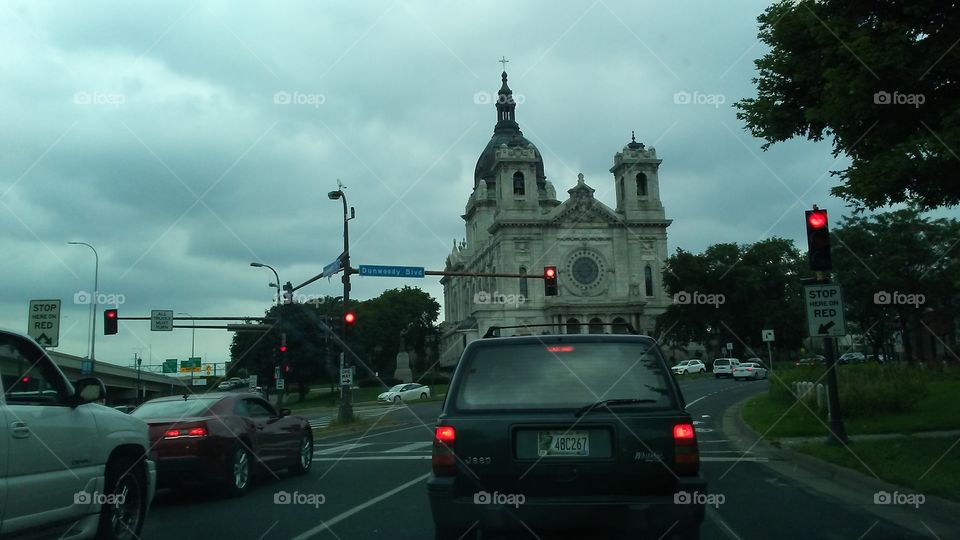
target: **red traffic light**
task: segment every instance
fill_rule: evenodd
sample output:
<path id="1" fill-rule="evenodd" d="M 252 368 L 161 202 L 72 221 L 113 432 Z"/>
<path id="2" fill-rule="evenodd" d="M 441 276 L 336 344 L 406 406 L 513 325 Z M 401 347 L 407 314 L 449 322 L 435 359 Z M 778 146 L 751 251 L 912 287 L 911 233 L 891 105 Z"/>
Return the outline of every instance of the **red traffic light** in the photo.
<path id="1" fill-rule="evenodd" d="M 557 270 L 556 266 L 545 266 L 543 270 L 545 291 L 545 296 L 556 296 L 558 292 Z"/>
<path id="2" fill-rule="evenodd" d="M 545 277 L 548 278 L 554 278 L 556 275 L 556 268 L 554 267 L 545 267 L 544 272 Z"/>
<path id="3" fill-rule="evenodd" d="M 808 224 L 811 229 L 821 229 L 827 226 L 828 221 L 827 212 L 820 210 L 816 210 L 808 212 L 807 219 Z"/>
<path id="4" fill-rule="evenodd" d="M 287 347 L 286 345 L 282 345 L 279 347 L 279 351 L 282 353 L 284 353 L 287 351 Z"/>
<path id="5" fill-rule="evenodd" d="M 353 325 L 354 324 L 356 320 L 356 316 L 355 312 L 351 311 L 349 311 L 345 313 L 343 318 L 345 323 L 349 325 Z"/>
<path id="6" fill-rule="evenodd" d="M 118 309 L 108 309 L 103 312 L 104 335 L 114 335 L 118 333 Z"/>

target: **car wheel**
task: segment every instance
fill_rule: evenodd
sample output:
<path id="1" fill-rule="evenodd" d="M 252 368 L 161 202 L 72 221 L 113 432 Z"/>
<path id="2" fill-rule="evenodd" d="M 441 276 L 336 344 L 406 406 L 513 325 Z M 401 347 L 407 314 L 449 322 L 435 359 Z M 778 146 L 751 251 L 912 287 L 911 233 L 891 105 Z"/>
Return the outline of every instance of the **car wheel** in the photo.
<path id="1" fill-rule="evenodd" d="M 105 481 L 106 490 L 104 494 L 108 500 L 101 506 L 99 524 L 96 536 L 97 540 L 130 540 L 139 538 L 146 512 L 147 488 L 146 476 L 141 461 L 121 456 L 107 463 Z"/>
<path id="2" fill-rule="evenodd" d="M 423 400 L 427 399 L 427 397 L 428 397 L 426 393 L 421 393 L 420 395 L 420 399 Z"/>
<path id="3" fill-rule="evenodd" d="M 224 485 L 227 495 L 232 497 L 236 497 L 244 494 L 249 488 L 251 476 L 251 459 L 250 452 L 241 443 L 236 446 L 228 463 L 225 473 L 225 480 Z"/>
<path id="4" fill-rule="evenodd" d="M 312 466 L 314 449 L 313 440 L 308 426 L 300 441 L 296 464 L 290 468 L 290 473 L 294 475 L 303 475 L 308 473 Z"/>
<path id="5" fill-rule="evenodd" d="M 398 396 L 395 396 L 393 399 L 394 404 L 398 404 L 401 402 L 401 398 L 398 394 Z"/>

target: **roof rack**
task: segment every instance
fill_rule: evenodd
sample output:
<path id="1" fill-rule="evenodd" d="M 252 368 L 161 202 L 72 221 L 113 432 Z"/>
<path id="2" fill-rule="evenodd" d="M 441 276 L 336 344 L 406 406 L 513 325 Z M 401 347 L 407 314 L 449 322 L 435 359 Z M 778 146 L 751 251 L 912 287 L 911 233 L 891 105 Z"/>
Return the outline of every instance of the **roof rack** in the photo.
<path id="1" fill-rule="evenodd" d="M 489 327 L 483 337 L 483 339 L 498 337 L 501 337 L 500 331 L 504 329 L 515 329 L 519 328 L 526 329 L 546 327 L 551 328 L 564 325 L 550 324 L 535 324 L 533 325 L 496 326 Z M 627 334 L 640 335 L 629 323 L 604 323 L 604 327 L 608 324 L 612 327 L 624 327 Z M 568 335 L 579 335 L 577 334 L 568 334 L 564 332 L 561 332 L 557 334 Z M 589 324 L 584 325 L 589 327 Z"/>

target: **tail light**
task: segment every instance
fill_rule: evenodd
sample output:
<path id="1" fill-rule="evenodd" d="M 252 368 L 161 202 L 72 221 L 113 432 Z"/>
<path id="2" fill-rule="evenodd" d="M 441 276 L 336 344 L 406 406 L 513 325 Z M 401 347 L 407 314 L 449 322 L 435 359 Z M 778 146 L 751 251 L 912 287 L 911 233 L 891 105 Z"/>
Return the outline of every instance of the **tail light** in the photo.
<path id="1" fill-rule="evenodd" d="M 436 426 L 432 452 L 432 465 L 433 471 L 436 476 L 453 476 L 456 471 L 456 457 L 454 451 L 454 446 L 456 435 L 456 429 L 452 426 Z"/>
<path id="2" fill-rule="evenodd" d="M 168 429 L 164 432 L 163 438 L 166 439 L 193 438 L 200 438 L 205 437 L 209 434 L 204 424 L 196 426 L 191 426 Z"/>
<path id="3" fill-rule="evenodd" d="M 675 424 L 673 428 L 673 435 L 675 450 L 674 454 L 675 458 L 675 469 L 678 475 L 694 475 L 698 473 L 699 469 L 699 455 L 695 432 L 693 425 L 689 423 L 684 423 L 680 424 Z"/>

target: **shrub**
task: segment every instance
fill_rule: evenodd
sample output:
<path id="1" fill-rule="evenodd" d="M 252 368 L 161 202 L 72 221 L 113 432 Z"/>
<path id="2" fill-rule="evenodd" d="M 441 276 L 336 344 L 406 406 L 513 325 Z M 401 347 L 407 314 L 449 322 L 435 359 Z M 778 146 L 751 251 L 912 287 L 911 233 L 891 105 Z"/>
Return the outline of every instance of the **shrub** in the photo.
<path id="1" fill-rule="evenodd" d="M 414 382 L 416 382 L 425 385 L 449 384 L 449 376 L 442 374 L 437 374 L 432 372 L 428 372 L 420 375 L 419 377 L 414 377 Z"/>

